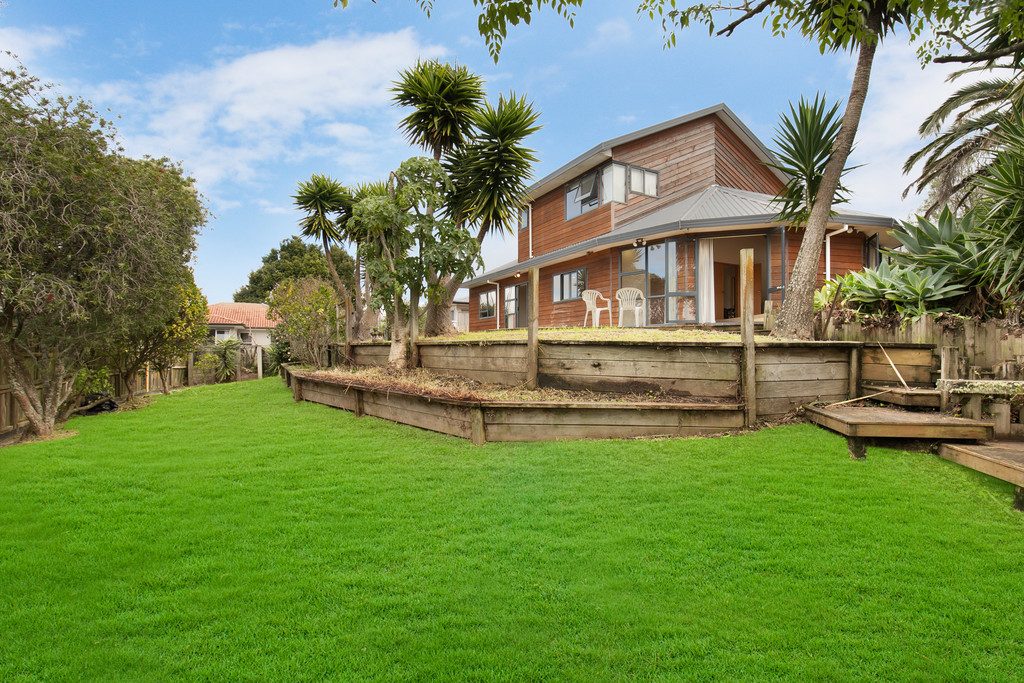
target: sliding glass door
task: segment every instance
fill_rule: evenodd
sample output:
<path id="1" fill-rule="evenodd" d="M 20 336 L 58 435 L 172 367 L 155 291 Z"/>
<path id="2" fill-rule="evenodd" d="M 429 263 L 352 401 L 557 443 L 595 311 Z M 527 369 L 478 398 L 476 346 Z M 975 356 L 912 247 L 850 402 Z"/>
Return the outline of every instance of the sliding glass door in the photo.
<path id="1" fill-rule="evenodd" d="M 639 289 L 646 298 L 646 321 L 638 321 L 638 324 L 655 325 L 672 325 L 697 321 L 697 273 L 696 242 L 692 239 L 678 239 L 624 249 L 620 253 L 619 288 L 633 287 Z"/>

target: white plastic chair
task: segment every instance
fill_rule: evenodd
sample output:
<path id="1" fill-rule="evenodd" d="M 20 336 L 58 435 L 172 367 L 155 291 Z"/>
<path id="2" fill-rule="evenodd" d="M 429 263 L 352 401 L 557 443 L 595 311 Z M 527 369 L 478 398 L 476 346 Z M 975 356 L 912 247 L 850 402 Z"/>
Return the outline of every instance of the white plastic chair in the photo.
<path id="1" fill-rule="evenodd" d="M 644 314 L 645 306 L 645 299 L 640 289 L 630 287 L 626 287 L 618 290 L 615 295 L 618 301 L 619 311 L 619 315 L 618 326 L 623 328 L 624 314 L 631 311 L 633 315 L 634 326 L 639 327 L 645 322 L 646 318 Z"/>
<path id="2" fill-rule="evenodd" d="M 609 318 L 609 324 L 611 324 L 611 304 L 610 299 L 606 298 L 597 290 L 588 289 L 582 292 L 581 297 L 586 304 L 586 312 L 583 324 L 586 328 L 588 316 L 593 327 L 600 327 L 601 311 L 607 311 Z M 607 304 L 604 306 L 598 306 L 599 300 Z"/>

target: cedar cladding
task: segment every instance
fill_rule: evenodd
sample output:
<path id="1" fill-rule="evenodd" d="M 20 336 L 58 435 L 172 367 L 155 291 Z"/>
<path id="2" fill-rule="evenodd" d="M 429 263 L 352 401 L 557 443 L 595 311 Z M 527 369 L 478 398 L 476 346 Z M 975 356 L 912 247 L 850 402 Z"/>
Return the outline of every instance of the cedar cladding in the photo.
<path id="1" fill-rule="evenodd" d="M 613 151 L 613 160 L 659 172 L 659 198 L 649 197 L 636 194 L 628 194 L 628 205 L 617 205 L 615 211 L 616 224 L 636 219 L 651 211 L 683 198 L 715 183 L 715 117 L 709 116 L 677 126 L 653 135 L 616 147 Z"/>
<path id="2" fill-rule="evenodd" d="M 618 277 L 617 250 L 605 250 L 601 252 L 541 268 L 539 275 L 539 319 L 541 327 L 581 326 L 586 312 L 585 303 L 581 300 L 553 302 L 553 276 L 582 268 L 587 268 L 587 288 L 598 290 L 607 298 L 613 299 L 612 314 L 616 313 L 613 292 L 617 287 Z M 481 285 L 470 290 L 470 331 L 495 330 L 499 325 L 494 318 L 479 319 L 479 294 L 485 291 L 494 291 L 494 285 Z M 500 327 L 504 328 L 503 306 L 505 288 L 529 281 L 525 271 L 520 278 L 509 277 L 499 280 L 501 290 L 498 299 L 498 314 Z M 609 325 L 609 318 L 606 312 L 602 317 L 602 325 Z"/>
<path id="3" fill-rule="evenodd" d="M 864 269 L 864 249 L 865 235 L 858 233 L 844 233 L 831 237 L 831 276 L 842 275 L 852 271 Z M 787 284 L 792 271 L 802 242 L 804 231 L 787 231 Z M 824 282 L 825 268 L 825 249 L 823 243 L 819 260 L 817 283 L 816 287 L 821 287 Z"/>
<path id="4" fill-rule="evenodd" d="M 783 189 L 784 185 L 723 122 L 716 118 L 714 122 L 715 128 L 715 183 L 719 185 L 757 193 L 775 195 Z"/>

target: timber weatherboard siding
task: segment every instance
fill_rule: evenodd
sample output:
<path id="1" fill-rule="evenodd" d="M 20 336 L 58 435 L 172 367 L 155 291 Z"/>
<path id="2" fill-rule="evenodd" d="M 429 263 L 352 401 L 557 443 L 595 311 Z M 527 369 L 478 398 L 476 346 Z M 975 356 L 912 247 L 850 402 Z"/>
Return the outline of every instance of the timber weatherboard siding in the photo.
<path id="1" fill-rule="evenodd" d="M 588 269 L 587 288 L 598 290 L 612 301 L 611 320 L 601 320 L 605 324 L 617 324 L 618 314 L 614 293 L 619 287 L 618 253 L 636 236 L 615 241 L 616 231 L 631 226 L 648 215 L 715 186 L 774 196 L 784 187 L 777 173 L 763 162 L 765 151 L 736 132 L 721 112 L 713 112 L 637 137 L 632 137 L 606 149 L 607 156 L 590 158 L 580 166 L 575 179 L 611 161 L 658 172 L 658 197 L 650 197 L 627 191 L 627 204 L 610 202 L 566 221 L 565 182 L 543 185 L 547 191 L 531 199 L 531 228 L 518 231 L 517 254 L 519 264 L 566 248 L 566 260 L 540 267 L 539 322 L 542 327 L 579 326 L 587 313 L 582 301 L 554 303 L 551 296 L 551 275 L 583 267 Z M 863 268 L 865 234 L 847 233 L 831 237 L 831 275 L 840 275 Z M 479 318 L 479 294 L 495 285 L 478 284 L 470 289 L 470 331 L 507 328 L 502 310 L 505 288 L 528 280 L 525 266 L 520 278 L 498 277 L 496 318 Z M 774 239 L 770 257 L 773 288 L 789 282 L 802 239 L 801 231 L 786 230 L 786 250 L 781 249 L 781 240 Z M 769 224 L 723 226 L 720 232 L 699 232 L 698 237 L 734 236 L 746 233 L 762 235 Z M 582 256 L 572 254 L 570 247 L 600 237 L 616 246 L 604 246 Z M 781 303 L 783 292 L 762 292 L 762 298 Z M 825 262 L 824 247 L 819 262 L 819 286 L 824 280 Z M 654 227 L 651 234 L 666 233 Z"/>

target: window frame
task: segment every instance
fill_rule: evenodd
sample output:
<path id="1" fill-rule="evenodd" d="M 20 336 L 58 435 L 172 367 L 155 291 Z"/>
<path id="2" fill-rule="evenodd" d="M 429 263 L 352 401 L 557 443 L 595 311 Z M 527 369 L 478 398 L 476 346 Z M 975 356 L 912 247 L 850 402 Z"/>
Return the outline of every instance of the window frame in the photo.
<path id="1" fill-rule="evenodd" d="M 478 296 L 478 318 L 482 320 L 495 318 L 497 314 L 497 292 L 491 288 L 482 292 Z M 491 315 L 484 315 L 485 308 L 484 303 L 485 298 L 489 300 L 489 304 L 491 311 Z"/>
<path id="2" fill-rule="evenodd" d="M 552 300 L 554 304 L 582 300 L 582 292 L 587 289 L 587 283 L 588 275 L 586 266 L 578 268 L 552 275 Z M 561 296 L 566 290 L 565 284 L 570 284 L 568 290 L 572 292 L 571 281 L 572 276 L 576 276 L 577 282 L 574 295 L 570 297 L 563 297 Z M 582 288 L 579 284 L 579 279 L 582 274 Z M 563 278 L 569 279 L 563 282 Z M 556 281 L 558 285 L 556 289 Z"/>
<path id="3" fill-rule="evenodd" d="M 659 197 L 660 185 L 660 175 L 658 171 L 651 170 L 643 167 L 630 165 L 628 171 L 628 192 L 634 194 L 655 198 Z M 641 175 L 643 186 L 638 189 L 634 187 L 633 176 L 633 171 L 639 171 Z M 653 177 L 654 188 L 651 192 L 647 186 L 649 177 Z"/>
<path id="4" fill-rule="evenodd" d="M 614 161 L 609 161 L 586 172 L 570 181 L 563 186 L 564 203 L 564 218 L 566 222 L 570 221 L 593 210 L 610 203 L 617 203 L 624 204 L 628 203 L 630 172 L 630 166 L 622 162 Z M 621 200 L 613 197 L 606 197 L 604 177 L 605 171 L 615 166 L 623 169 L 622 187 L 623 191 Z M 593 198 L 584 203 L 578 199 L 584 180 L 592 176 L 594 180 Z M 570 216 L 570 192 L 575 192 L 576 198 L 572 200 L 573 204 L 579 206 L 579 212 Z M 615 185 L 614 180 L 611 185 Z"/>

